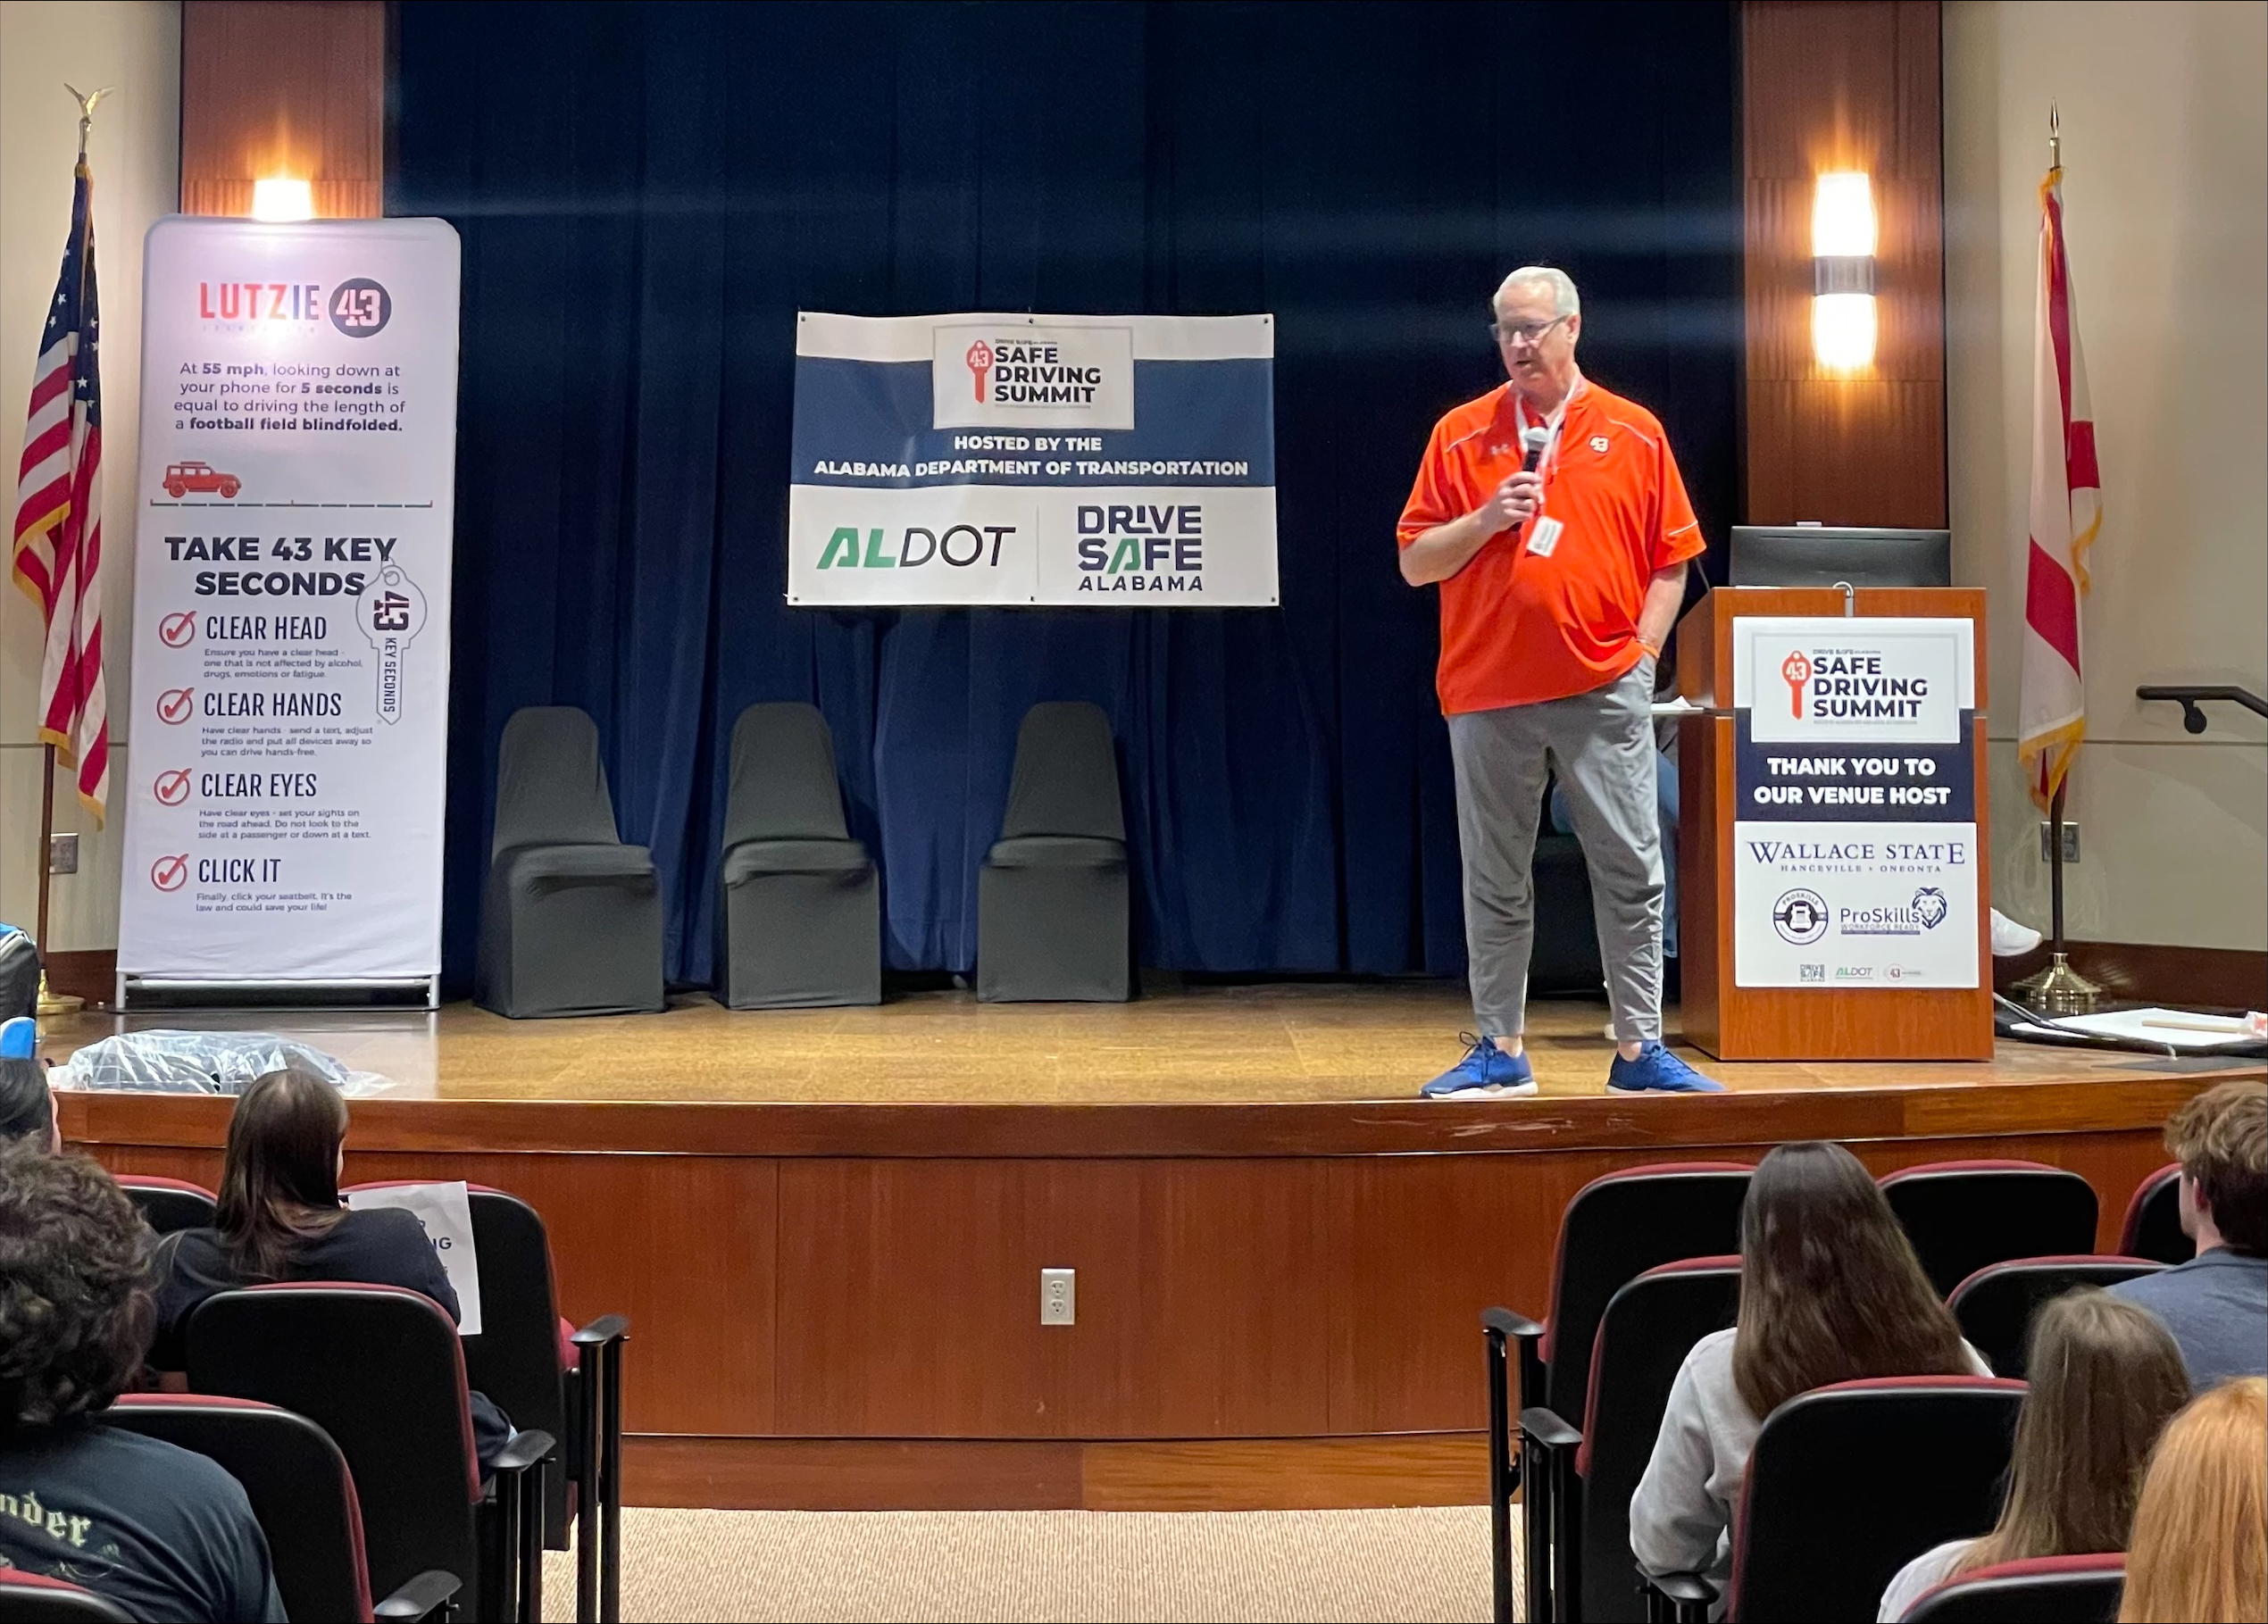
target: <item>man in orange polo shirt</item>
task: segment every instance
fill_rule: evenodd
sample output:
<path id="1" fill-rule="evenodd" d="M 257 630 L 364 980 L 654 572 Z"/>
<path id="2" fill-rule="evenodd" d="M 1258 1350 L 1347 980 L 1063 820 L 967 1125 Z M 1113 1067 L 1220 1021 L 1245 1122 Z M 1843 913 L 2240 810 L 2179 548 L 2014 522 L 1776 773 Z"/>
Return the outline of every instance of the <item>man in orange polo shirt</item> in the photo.
<path id="1" fill-rule="evenodd" d="M 1530 1095 L 1537 1086 L 1522 1048 L 1524 995 L 1533 935 L 1532 854 L 1548 772 L 1556 769 L 1585 854 L 1618 1045 L 1607 1082 L 1613 1092 L 1721 1092 L 1659 1042 L 1663 874 L 1651 710 L 1655 663 L 1681 604 L 1686 567 L 1705 545 L 1663 428 L 1650 412 L 1585 380 L 1574 359 L 1581 327 L 1578 290 L 1563 271 L 1530 266 L 1513 271 L 1496 293 L 1493 329 L 1510 382 L 1447 413 L 1435 427 L 1398 529 L 1402 574 L 1413 586 L 1440 583 L 1441 646 L 1437 687 L 1450 731 L 1456 785 L 1471 983 L 1479 1036 L 1462 1062 L 1423 1089 L 1429 1098 Z"/>

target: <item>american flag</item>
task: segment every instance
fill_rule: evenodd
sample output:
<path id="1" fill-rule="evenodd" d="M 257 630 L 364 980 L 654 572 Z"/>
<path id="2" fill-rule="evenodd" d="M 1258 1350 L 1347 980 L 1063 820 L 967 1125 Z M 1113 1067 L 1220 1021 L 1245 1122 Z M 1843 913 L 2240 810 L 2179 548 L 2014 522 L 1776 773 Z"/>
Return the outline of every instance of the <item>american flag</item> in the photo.
<path id="1" fill-rule="evenodd" d="M 100 823 L 105 813 L 109 763 L 99 571 L 101 547 L 101 398 L 98 362 L 98 322 L 90 171 L 82 155 L 76 168 L 71 227 L 31 387 L 12 548 L 13 579 L 40 605 L 46 634 L 38 699 L 40 736 L 75 770 L 79 795 Z"/>

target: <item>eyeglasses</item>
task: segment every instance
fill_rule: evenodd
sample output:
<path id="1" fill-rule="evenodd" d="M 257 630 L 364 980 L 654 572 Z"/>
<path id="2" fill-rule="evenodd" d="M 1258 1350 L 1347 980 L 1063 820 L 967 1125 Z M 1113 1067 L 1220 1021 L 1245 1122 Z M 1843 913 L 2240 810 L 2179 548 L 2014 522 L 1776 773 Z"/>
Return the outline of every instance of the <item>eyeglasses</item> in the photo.
<path id="1" fill-rule="evenodd" d="M 1511 324 L 1490 322 L 1488 329 L 1493 339 L 1503 346 L 1518 342 L 1532 347 L 1554 329 L 1568 319 L 1564 314 L 1545 322 L 1538 323 L 1531 322 Z"/>

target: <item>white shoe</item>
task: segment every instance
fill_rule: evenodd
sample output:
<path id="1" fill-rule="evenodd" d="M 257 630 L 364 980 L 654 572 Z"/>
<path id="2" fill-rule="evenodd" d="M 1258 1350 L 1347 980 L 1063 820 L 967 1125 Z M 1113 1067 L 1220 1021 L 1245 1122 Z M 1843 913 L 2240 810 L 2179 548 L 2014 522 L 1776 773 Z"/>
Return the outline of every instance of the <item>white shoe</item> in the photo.
<path id="1" fill-rule="evenodd" d="M 2015 957 L 2030 952 L 2039 945 L 2043 938 L 2041 933 L 2020 923 L 2001 913 L 1997 908 L 1990 911 L 1990 951 L 1994 957 Z"/>

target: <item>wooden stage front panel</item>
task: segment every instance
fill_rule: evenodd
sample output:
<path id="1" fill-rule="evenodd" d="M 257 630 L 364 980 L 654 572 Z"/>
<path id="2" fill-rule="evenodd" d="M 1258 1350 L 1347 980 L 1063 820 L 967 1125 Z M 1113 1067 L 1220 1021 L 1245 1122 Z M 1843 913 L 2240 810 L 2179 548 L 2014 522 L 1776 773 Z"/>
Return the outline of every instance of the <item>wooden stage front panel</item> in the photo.
<path id="1" fill-rule="evenodd" d="M 658 1017 L 511 1025 L 470 1011 L 445 1011 L 428 1038 L 381 1021 L 275 1021 L 353 1060 L 431 1042 L 432 1095 L 354 1101 L 348 1178 L 467 1178 L 514 1191 L 546 1216 L 566 1313 L 628 1313 L 631 1493 L 645 1503 L 725 1505 L 1299 1505 L 1479 1500 L 1481 1306 L 1544 1312 L 1558 1213 L 1582 1183 L 1614 1168 L 1696 1155 L 1751 1160 L 1786 1138 L 1840 1138 L 1878 1170 L 1947 1156 L 2024 1156 L 2081 1170 L 2103 1198 L 2098 1245 L 2112 1245 L 2130 1191 L 2163 1160 L 2159 1126 L 2175 1106 L 2228 1067 L 2009 1045 L 1989 1064 L 1706 1067 L 1735 1092 L 1705 1098 L 1607 1097 L 1599 1006 L 1543 1005 L 1534 1041 L 1546 1092 L 1533 1099 L 1430 1105 L 1410 1096 L 1454 1052 L 1458 996 L 1432 987 L 1275 987 L 1178 992 L 1121 1009 L 990 1011 L 949 995 L 788 1021 L 691 1007 Z M 230 1103 L 209 1097 L 68 1094 L 63 1131 L 114 1168 L 213 1181 Z M 1039 1326 L 1038 1270 L 1078 1270 L 1078 1324 Z M 50 1033 L 63 1049 L 107 1028 L 91 1020 Z"/>

